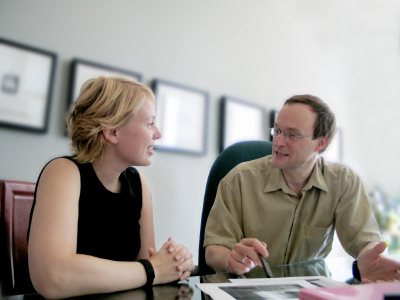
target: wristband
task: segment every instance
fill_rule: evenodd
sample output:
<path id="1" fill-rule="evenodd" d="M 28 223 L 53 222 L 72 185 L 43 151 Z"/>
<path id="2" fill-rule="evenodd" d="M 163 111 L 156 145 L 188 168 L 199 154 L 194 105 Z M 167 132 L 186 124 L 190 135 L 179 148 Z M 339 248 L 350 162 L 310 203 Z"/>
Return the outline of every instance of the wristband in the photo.
<path id="1" fill-rule="evenodd" d="M 152 265 L 150 261 L 146 259 L 141 259 L 137 262 L 141 263 L 144 266 L 147 277 L 147 281 L 145 285 L 142 287 L 147 288 L 151 288 L 154 280 L 155 278 L 155 273 Z"/>
<path id="2" fill-rule="evenodd" d="M 357 260 L 355 260 L 352 265 L 352 269 L 353 277 L 361 282 L 361 277 L 360 272 L 358 266 Z"/>

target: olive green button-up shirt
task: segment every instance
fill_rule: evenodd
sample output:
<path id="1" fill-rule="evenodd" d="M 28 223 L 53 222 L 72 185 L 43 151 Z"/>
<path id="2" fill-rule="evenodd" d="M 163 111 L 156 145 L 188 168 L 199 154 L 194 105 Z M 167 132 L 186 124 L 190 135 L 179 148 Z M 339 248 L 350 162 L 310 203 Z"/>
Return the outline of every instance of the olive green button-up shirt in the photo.
<path id="1" fill-rule="evenodd" d="M 378 226 L 373 215 L 368 196 L 358 176 L 349 168 L 343 165 L 325 162 L 323 158 L 319 158 L 307 183 L 303 189 L 301 198 L 287 186 L 282 171 L 272 166 L 272 156 L 267 156 L 262 158 L 240 164 L 229 173 L 220 182 L 215 202 L 209 215 L 205 233 L 204 246 L 215 244 L 224 246 L 230 249 L 243 238 L 256 238 L 267 243 L 269 255 L 267 262 L 272 265 L 279 265 L 312 260 L 326 257 L 331 250 L 335 228 L 342 245 L 347 252 L 355 258 L 361 249 L 371 242 L 381 241 Z"/>

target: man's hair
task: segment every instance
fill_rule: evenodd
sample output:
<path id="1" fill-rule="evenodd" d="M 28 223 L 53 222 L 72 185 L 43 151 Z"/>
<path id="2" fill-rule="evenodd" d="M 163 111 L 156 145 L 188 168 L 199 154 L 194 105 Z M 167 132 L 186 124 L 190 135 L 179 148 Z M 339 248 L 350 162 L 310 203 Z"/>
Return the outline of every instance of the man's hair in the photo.
<path id="1" fill-rule="evenodd" d="M 314 130 L 313 139 L 316 139 L 320 137 L 327 137 L 327 144 L 325 148 L 318 153 L 324 152 L 329 145 L 333 139 L 336 133 L 337 129 L 336 123 L 336 119 L 334 114 L 326 103 L 319 98 L 315 96 L 311 95 L 296 95 L 285 101 L 284 105 L 288 105 L 296 103 L 304 104 L 310 106 L 313 111 L 317 114 L 316 120 L 314 126 Z"/>
<path id="2" fill-rule="evenodd" d="M 155 98 L 153 92 L 146 86 L 138 82 L 123 78 L 115 77 L 107 77 L 102 76 L 87 80 L 82 86 L 80 93 L 71 112 L 67 118 L 67 125 L 72 140 L 71 147 L 71 151 L 74 158 L 78 163 L 82 163 L 93 162 L 98 156 L 102 155 L 103 150 L 107 142 L 102 133 L 103 128 L 114 129 L 124 124 L 128 119 L 136 114 L 146 100 L 144 99 L 151 99 L 155 104 Z"/>

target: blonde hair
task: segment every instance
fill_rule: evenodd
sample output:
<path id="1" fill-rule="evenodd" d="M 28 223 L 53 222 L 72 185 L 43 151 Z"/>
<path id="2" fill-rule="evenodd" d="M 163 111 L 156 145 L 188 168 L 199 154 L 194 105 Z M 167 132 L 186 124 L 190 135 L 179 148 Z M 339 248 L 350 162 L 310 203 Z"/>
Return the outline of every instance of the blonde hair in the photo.
<path id="1" fill-rule="evenodd" d="M 82 163 L 93 162 L 93 160 L 102 154 L 104 148 L 107 143 L 102 133 L 103 128 L 107 128 L 114 129 L 124 124 L 129 118 L 137 113 L 147 98 L 151 99 L 155 104 L 155 98 L 153 92 L 147 87 L 141 83 L 124 78 L 99 76 L 100 77 L 87 80 L 82 86 L 80 93 L 72 111 L 67 118 L 67 124 L 71 139 L 71 152 L 77 162 Z"/>

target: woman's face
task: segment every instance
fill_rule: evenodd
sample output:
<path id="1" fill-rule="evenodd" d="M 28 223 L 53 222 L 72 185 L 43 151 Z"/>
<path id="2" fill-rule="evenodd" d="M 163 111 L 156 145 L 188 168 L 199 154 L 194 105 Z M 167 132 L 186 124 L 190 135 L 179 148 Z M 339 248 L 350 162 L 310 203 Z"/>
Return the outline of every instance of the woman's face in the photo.
<path id="1" fill-rule="evenodd" d="M 154 153 L 153 148 L 157 139 L 161 138 L 161 134 L 155 123 L 156 111 L 155 103 L 147 97 L 142 106 L 139 110 L 136 115 L 132 116 L 125 124 L 117 128 L 118 140 L 116 147 L 118 156 L 126 162 L 128 166 L 147 166 L 151 164 L 151 158 Z"/>

